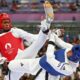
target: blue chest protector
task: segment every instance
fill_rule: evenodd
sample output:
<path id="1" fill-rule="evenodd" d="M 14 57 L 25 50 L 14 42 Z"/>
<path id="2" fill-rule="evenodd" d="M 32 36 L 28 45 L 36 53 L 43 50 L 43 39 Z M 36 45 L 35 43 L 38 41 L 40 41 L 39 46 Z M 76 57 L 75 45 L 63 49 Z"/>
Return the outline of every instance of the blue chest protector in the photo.
<path id="1" fill-rule="evenodd" d="M 57 71 L 47 62 L 46 61 L 46 56 L 44 56 L 40 59 L 40 63 L 39 61 L 41 67 L 45 69 L 46 71 L 52 75 L 56 76 L 61 75 L 65 75 Z M 55 54 L 56 61 L 57 60 L 60 62 L 65 62 L 65 49 L 61 49 L 57 51 L 56 50 L 54 54 Z M 53 63 L 54 63 L 54 62 L 53 61 Z"/>

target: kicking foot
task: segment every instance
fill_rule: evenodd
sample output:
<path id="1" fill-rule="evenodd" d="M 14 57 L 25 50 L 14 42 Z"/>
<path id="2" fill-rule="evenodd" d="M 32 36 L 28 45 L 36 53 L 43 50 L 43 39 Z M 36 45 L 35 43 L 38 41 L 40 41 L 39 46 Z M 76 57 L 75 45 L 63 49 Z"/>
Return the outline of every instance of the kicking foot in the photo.
<path id="1" fill-rule="evenodd" d="M 49 1 L 45 1 L 44 4 L 43 4 L 46 16 L 46 20 L 52 22 L 54 17 L 53 10 L 53 8 L 50 2 Z"/>

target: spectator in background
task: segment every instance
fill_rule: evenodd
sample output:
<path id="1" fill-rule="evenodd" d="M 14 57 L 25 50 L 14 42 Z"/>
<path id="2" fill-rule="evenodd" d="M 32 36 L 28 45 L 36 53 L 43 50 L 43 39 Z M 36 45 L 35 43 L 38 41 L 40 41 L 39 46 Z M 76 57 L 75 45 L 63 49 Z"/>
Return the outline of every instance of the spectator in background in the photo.
<path id="1" fill-rule="evenodd" d="M 57 12 L 61 7 L 62 6 L 61 2 L 56 2 L 58 3 L 53 3 L 53 7 Z"/>
<path id="2" fill-rule="evenodd" d="M 80 0 L 76 0 L 76 4 L 79 8 L 80 6 Z"/>
<path id="3" fill-rule="evenodd" d="M 0 0 L 0 7 L 8 7 L 7 1 L 5 0 Z"/>
<path id="4" fill-rule="evenodd" d="M 71 9 L 71 11 L 76 11 L 77 10 L 77 6 L 76 3 L 72 2 L 74 3 L 69 3 L 69 9 Z"/>
<path id="5" fill-rule="evenodd" d="M 15 0 L 13 0 L 12 3 L 11 10 L 12 12 L 16 12 L 18 8 L 18 2 Z"/>
<path id="6" fill-rule="evenodd" d="M 68 33 L 66 36 L 66 42 L 70 43 L 70 37 Z"/>
<path id="7" fill-rule="evenodd" d="M 76 36 L 74 36 L 73 39 L 73 43 L 72 44 L 74 45 L 79 44 L 79 38 Z"/>

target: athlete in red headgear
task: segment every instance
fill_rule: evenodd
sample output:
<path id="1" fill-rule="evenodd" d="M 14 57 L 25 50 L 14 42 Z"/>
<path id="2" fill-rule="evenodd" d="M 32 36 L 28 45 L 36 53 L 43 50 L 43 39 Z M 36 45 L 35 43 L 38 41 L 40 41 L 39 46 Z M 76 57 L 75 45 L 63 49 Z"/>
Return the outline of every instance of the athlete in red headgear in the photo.
<path id="1" fill-rule="evenodd" d="M 41 29 L 38 36 L 34 35 L 20 29 L 12 27 L 11 19 L 10 18 L 8 14 L 6 13 L 4 13 L 0 14 L 0 51 L 2 56 L 6 58 L 7 58 L 8 61 L 10 61 L 14 59 L 27 58 L 32 58 L 36 56 L 37 54 L 37 53 L 43 45 L 45 43 L 47 35 L 45 34 L 48 33 L 50 26 L 51 23 L 53 19 L 52 20 L 53 16 L 53 10 L 51 5 L 49 3 L 49 6 L 46 2 L 45 4 L 47 5 L 44 6 L 45 10 L 46 18 L 45 20 L 41 21 Z M 23 44 L 23 40 L 25 40 L 30 43 L 32 43 L 34 41 L 34 42 L 31 46 L 27 48 L 27 52 L 25 53 L 24 47 Z M 24 51 L 23 53 L 21 52 L 23 49 Z M 35 38 L 36 40 L 35 42 L 34 40 Z M 48 13 L 49 8 L 50 10 Z"/>
<path id="2" fill-rule="evenodd" d="M 11 21 L 9 15 L 7 13 L 2 13 L 2 14 L 0 14 L 0 30 L 4 29 L 3 30 L 10 30 L 12 26 Z M 8 25 L 5 27 L 5 24 L 2 23 L 5 23 L 8 24 Z M 9 23 L 9 24 L 8 23 Z"/>
<path id="3" fill-rule="evenodd" d="M 13 28 L 11 22 L 11 21 L 8 14 L 4 13 L 0 14 L 0 33 L 1 31 L 0 38 L 0 51 L 2 56 L 6 58 L 7 58 L 8 61 L 12 60 L 17 58 L 24 58 L 24 57 L 22 57 L 23 55 L 24 54 L 20 54 L 19 51 L 24 50 L 23 41 L 24 40 L 29 41 L 27 42 L 32 42 L 32 39 L 33 41 L 35 37 L 36 39 L 36 36 L 32 34 L 29 33 L 17 28 Z M 34 55 L 34 54 L 36 51 L 36 49 L 38 53 L 38 51 L 42 46 L 45 42 L 46 40 L 47 35 L 41 31 L 40 30 L 38 43 L 40 43 L 40 45 L 37 45 L 37 42 L 35 45 L 39 47 L 36 48 L 33 46 L 30 48 L 29 49 L 30 51 L 29 51 L 28 50 L 28 48 L 27 51 L 28 51 L 27 53 L 29 59 L 30 56 L 30 58 L 34 57 L 37 53 Z M 41 27 L 45 27 L 47 23 L 46 22 L 45 20 L 41 22 Z M 44 28 L 43 31 L 47 30 L 47 28 Z M 27 58 L 26 54 L 25 53 L 25 57 L 26 59 Z M 31 52 L 29 52 L 32 51 L 33 51 L 33 53 Z M 40 37 L 41 36 L 43 37 Z"/>

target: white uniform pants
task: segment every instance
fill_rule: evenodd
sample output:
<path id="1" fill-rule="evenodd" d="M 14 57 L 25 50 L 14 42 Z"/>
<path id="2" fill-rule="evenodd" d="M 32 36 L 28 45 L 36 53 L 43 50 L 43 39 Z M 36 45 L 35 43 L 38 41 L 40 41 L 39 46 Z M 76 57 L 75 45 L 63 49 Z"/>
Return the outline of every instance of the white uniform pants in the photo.
<path id="1" fill-rule="evenodd" d="M 11 72 L 10 76 L 11 80 L 19 80 L 21 76 L 25 73 L 30 73 L 28 74 L 36 75 L 36 73 L 41 69 L 41 65 L 40 67 L 39 62 L 40 58 L 37 58 L 33 59 L 19 59 L 21 60 L 17 59 L 19 60 L 14 60 L 10 62 L 8 66 L 11 71 Z M 45 80 L 45 74 L 46 72 L 43 68 L 42 70 L 38 76 L 37 76 L 35 80 Z M 59 76 L 53 76 L 49 74 L 48 79 L 49 80 L 59 80 Z M 10 80 L 8 78 L 10 77 L 8 75 L 6 80 Z"/>

